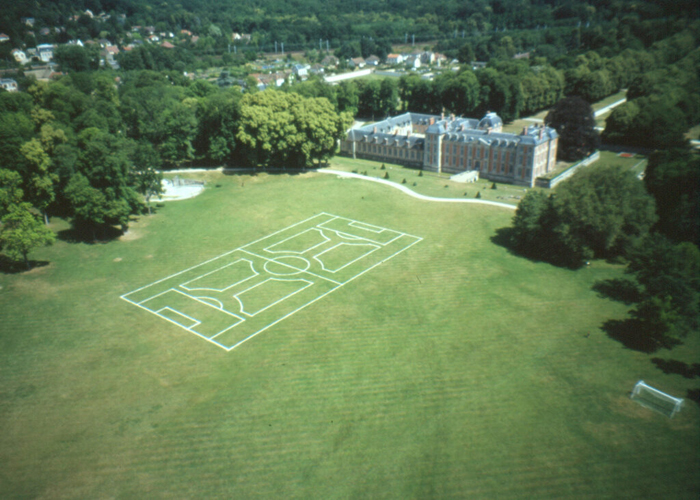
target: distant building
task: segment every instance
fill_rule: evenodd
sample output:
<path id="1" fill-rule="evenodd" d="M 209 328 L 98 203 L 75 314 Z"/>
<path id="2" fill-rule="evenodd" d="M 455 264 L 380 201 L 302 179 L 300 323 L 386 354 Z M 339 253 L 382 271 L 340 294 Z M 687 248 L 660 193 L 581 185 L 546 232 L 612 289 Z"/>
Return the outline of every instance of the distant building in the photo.
<path id="1" fill-rule="evenodd" d="M 297 78 L 304 80 L 308 77 L 308 73 L 310 68 L 311 67 L 305 64 L 295 64 L 292 69 Z"/>
<path id="2" fill-rule="evenodd" d="M 525 128 L 520 135 L 502 132 L 502 122 L 496 113 L 487 113 L 481 120 L 410 113 L 406 113 L 357 129 L 351 129 L 341 144 L 341 154 L 352 157 L 396 163 L 436 172 L 455 173 L 478 170 L 480 177 L 495 181 L 533 187 L 535 179 L 555 169 L 558 135 L 554 129 L 535 125 Z"/>
<path id="3" fill-rule="evenodd" d="M 326 67 L 337 67 L 339 63 L 339 59 L 336 57 L 332 55 L 327 55 L 329 56 L 324 57 L 322 61 L 321 62 L 322 65 Z"/>
<path id="4" fill-rule="evenodd" d="M 386 61 L 387 63 L 392 65 L 401 63 L 404 61 L 404 57 L 402 55 L 398 54 L 389 54 Z"/>
<path id="5" fill-rule="evenodd" d="M 365 61 L 367 65 L 372 66 L 376 66 L 380 63 L 380 59 L 376 56 L 374 55 L 370 55 Z"/>
<path id="6" fill-rule="evenodd" d="M 39 58 L 42 62 L 47 63 L 51 61 L 53 58 L 54 45 L 50 44 L 42 44 L 37 46 L 37 54 Z"/>
<path id="7" fill-rule="evenodd" d="M 408 55 L 405 59 L 405 64 L 411 68 L 416 69 L 420 68 L 421 64 L 421 56 L 419 55 L 411 54 L 413 55 Z"/>
<path id="8" fill-rule="evenodd" d="M 17 83 L 14 79 L 4 78 L 0 80 L 0 88 L 1 88 L 9 92 L 14 92 L 18 91 L 18 88 Z"/>
<path id="9" fill-rule="evenodd" d="M 353 58 L 348 61 L 348 65 L 351 67 L 361 69 L 359 68 L 363 68 L 366 64 L 365 60 L 361 57 L 357 57 L 359 58 Z"/>
<path id="10" fill-rule="evenodd" d="M 24 64 L 28 61 L 27 56 L 25 52 L 19 49 L 13 49 L 11 53 L 13 56 L 16 62 L 21 63 L 19 64 Z"/>

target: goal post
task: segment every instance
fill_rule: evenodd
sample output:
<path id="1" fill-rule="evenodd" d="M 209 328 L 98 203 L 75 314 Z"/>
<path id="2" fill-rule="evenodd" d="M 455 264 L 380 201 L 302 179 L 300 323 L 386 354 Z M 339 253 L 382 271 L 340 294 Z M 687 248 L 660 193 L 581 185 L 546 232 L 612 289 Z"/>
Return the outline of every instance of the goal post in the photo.
<path id="1" fill-rule="evenodd" d="M 631 399 L 648 408 L 654 410 L 663 414 L 670 418 L 680 411 L 683 404 L 684 399 L 674 397 L 646 384 L 642 379 L 635 384 L 631 394 Z"/>

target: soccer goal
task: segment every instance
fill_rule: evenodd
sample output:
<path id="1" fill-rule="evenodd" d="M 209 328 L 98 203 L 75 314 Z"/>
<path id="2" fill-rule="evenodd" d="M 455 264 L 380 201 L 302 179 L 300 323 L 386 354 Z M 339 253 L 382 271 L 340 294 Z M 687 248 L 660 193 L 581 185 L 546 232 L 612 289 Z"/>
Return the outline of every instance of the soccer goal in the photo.
<path id="1" fill-rule="evenodd" d="M 634 387 L 631 395 L 631 399 L 646 407 L 659 412 L 671 418 L 681 409 L 683 402 L 683 398 L 676 398 L 654 388 L 646 384 L 644 381 L 640 380 Z"/>

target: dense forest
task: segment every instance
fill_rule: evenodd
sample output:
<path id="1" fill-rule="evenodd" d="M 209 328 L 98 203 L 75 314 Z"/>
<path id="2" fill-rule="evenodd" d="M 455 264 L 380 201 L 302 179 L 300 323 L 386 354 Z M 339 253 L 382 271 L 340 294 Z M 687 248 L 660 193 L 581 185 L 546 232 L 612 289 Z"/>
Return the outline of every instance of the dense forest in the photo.
<path id="1" fill-rule="evenodd" d="M 364 38 L 393 42 L 446 40 L 445 48 L 456 47 L 461 39 L 474 39 L 478 57 L 482 56 L 491 34 L 496 35 L 496 42 L 507 33 L 514 33 L 518 43 L 528 50 L 538 47 L 547 53 L 560 51 L 563 44 L 598 49 L 622 44 L 649 45 L 673 32 L 673 20 L 697 17 L 698 4 L 691 0 L 668 2 L 661 0 L 630 2 L 608 0 L 572 1 L 556 0 L 481 0 L 468 2 L 453 0 L 437 3 L 426 0 L 389 0 L 379 1 L 357 0 L 310 0 L 290 2 L 267 0 L 252 2 L 245 0 L 182 0 L 176 3 L 151 0 L 64 0 L 25 2 L 2 0 L 0 4 L 0 29 L 18 42 L 31 43 L 30 29 L 17 20 L 32 16 L 38 27 L 66 26 L 66 31 L 55 36 L 66 39 L 95 37 L 104 31 L 113 38 L 135 26 L 154 26 L 157 31 L 176 31 L 186 29 L 211 39 L 211 43 L 223 47 L 231 40 L 230 33 L 249 33 L 256 48 L 270 50 L 275 41 L 287 43 L 289 49 L 317 45 L 319 40 L 327 40 L 335 47 Z M 102 12 L 112 15 L 104 24 L 87 16 L 72 17 L 88 9 L 96 15 Z"/>

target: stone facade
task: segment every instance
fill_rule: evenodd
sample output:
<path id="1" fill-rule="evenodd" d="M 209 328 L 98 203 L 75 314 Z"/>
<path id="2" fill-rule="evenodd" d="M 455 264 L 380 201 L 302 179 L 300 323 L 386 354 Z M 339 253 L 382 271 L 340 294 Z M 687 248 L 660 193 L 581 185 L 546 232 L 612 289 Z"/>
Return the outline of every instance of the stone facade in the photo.
<path id="1" fill-rule="evenodd" d="M 479 172 L 480 177 L 495 181 L 533 187 L 536 178 L 549 172 L 555 168 L 558 137 L 555 130 L 541 125 L 524 128 L 521 134 L 502 133 L 502 120 L 494 113 L 487 113 L 481 120 L 410 113 L 406 113 L 371 125 L 349 131 L 346 139 L 341 142 L 341 154 L 353 157 L 394 163 L 441 173 L 456 173 L 475 170 Z"/>

